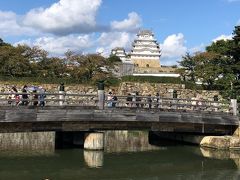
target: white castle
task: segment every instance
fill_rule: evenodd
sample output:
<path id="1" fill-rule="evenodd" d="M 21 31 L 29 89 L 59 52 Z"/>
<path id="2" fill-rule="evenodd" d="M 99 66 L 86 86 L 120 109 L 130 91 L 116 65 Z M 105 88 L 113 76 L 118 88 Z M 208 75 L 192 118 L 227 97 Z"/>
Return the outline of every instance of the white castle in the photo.
<path id="1" fill-rule="evenodd" d="M 161 52 L 159 44 L 155 38 L 153 32 L 149 30 L 140 30 L 132 44 L 132 48 L 130 53 L 128 55 L 125 51 L 124 48 L 120 47 L 114 48 L 112 51 L 112 55 L 115 55 L 119 57 L 122 61 L 123 62 L 121 67 L 120 68 L 121 74 L 124 75 L 147 76 L 152 76 L 179 77 L 179 74 L 176 73 L 176 68 L 165 66 L 161 66 L 160 63 Z"/>
<path id="2" fill-rule="evenodd" d="M 161 53 L 159 45 L 154 37 L 154 34 L 149 30 L 141 30 L 137 35 L 137 37 L 132 44 L 132 49 L 130 53 L 130 57 L 133 62 L 135 65 L 136 66 L 141 68 L 148 67 L 146 68 L 152 67 L 157 68 L 155 67 L 160 67 L 160 59 Z"/>
<path id="3" fill-rule="evenodd" d="M 159 45 L 154 37 L 154 34 L 149 30 L 142 30 L 138 33 L 136 38 L 132 44 L 132 49 L 128 56 L 125 51 L 123 47 L 117 47 L 112 50 L 112 55 L 116 55 L 117 56 L 121 59 L 123 63 L 132 63 L 137 67 L 142 68 L 146 67 L 147 68 L 155 67 L 153 68 L 160 67 L 160 59 L 161 53 Z"/>

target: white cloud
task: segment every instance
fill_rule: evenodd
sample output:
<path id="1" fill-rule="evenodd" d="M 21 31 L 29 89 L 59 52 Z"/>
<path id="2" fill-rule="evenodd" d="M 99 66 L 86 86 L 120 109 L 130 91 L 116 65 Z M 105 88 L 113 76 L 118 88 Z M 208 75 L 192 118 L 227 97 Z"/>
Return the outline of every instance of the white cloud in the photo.
<path id="1" fill-rule="evenodd" d="M 122 31 L 129 31 L 133 32 L 137 30 L 141 27 L 142 21 L 141 17 L 135 12 L 132 12 L 128 14 L 128 19 L 124 19 L 123 21 L 115 21 L 111 22 L 111 27 L 113 30 Z"/>
<path id="2" fill-rule="evenodd" d="M 113 48 L 118 47 L 124 47 L 126 49 L 130 49 L 130 47 L 131 43 L 134 38 L 135 35 L 130 33 L 124 32 L 110 32 L 106 33 L 102 33 L 99 38 L 98 37 L 97 44 L 100 45 L 96 48 L 99 50 L 99 49 L 103 50 L 103 55 L 109 55 L 109 54 Z"/>
<path id="3" fill-rule="evenodd" d="M 5 36 L 14 35 L 21 35 L 25 34 L 32 35 L 38 33 L 35 31 L 34 33 L 33 29 L 27 27 L 23 27 L 18 24 L 18 18 L 19 18 L 14 12 L 8 11 L 0 11 L 0 34 Z"/>
<path id="4" fill-rule="evenodd" d="M 187 52 L 187 47 L 185 47 L 185 43 L 184 36 L 182 33 L 177 33 L 179 34 L 174 34 L 169 36 L 164 40 L 163 44 L 161 44 L 162 53 L 161 60 L 161 64 L 167 65 L 171 65 L 176 64 L 176 61 L 179 61 L 183 55 Z"/>
<path id="5" fill-rule="evenodd" d="M 134 34 L 129 33 L 125 32 L 110 32 L 106 33 L 102 33 L 98 36 L 95 35 L 97 34 L 83 35 L 79 36 L 75 35 L 61 36 L 63 37 L 50 36 L 40 37 L 34 40 L 28 39 L 20 41 L 14 44 L 15 46 L 19 44 L 26 44 L 30 46 L 38 46 L 43 49 L 47 51 L 52 55 L 62 56 L 67 50 L 70 50 L 74 52 L 81 53 L 79 52 L 89 53 L 93 53 L 95 52 L 100 53 L 104 56 L 108 56 L 113 48 L 118 47 L 130 48 L 131 43 L 134 37 Z"/>
<path id="6" fill-rule="evenodd" d="M 204 51 L 205 47 L 205 46 L 203 43 L 197 46 L 195 46 L 193 47 L 188 49 L 188 53 L 189 52 L 193 54 L 195 53 Z"/>
<path id="7" fill-rule="evenodd" d="M 93 45 L 93 41 L 91 36 L 89 35 L 78 36 L 72 35 L 67 35 L 69 36 L 55 37 L 41 37 L 36 39 L 32 41 L 28 39 L 29 40 L 18 41 L 20 42 L 15 43 L 15 45 L 20 44 L 26 44 L 30 46 L 38 46 L 43 49 L 49 52 L 51 56 L 52 55 L 57 55 L 62 56 L 66 51 L 70 50 L 77 53 L 85 51 Z"/>
<path id="8" fill-rule="evenodd" d="M 232 39 L 233 36 L 231 35 L 221 35 L 212 40 L 214 42 L 221 40 L 227 40 Z"/>
<path id="9" fill-rule="evenodd" d="M 185 41 L 184 39 L 184 35 L 181 33 L 177 33 L 179 34 L 174 34 L 169 36 L 166 38 L 161 46 L 162 48 L 162 57 L 175 57 L 183 55 L 186 51 L 187 49 L 184 45 Z"/>
<path id="10" fill-rule="evenodd" d="M 61 0 L 58 2 L 53 4 L 49 7 L 44 9 L 43 8 L 33 9 L 29 11 L 26 15 L 23 20 L 23 24 L 27 26 L 42 30 L 42 31 L 57 34 L 62 34 L 79 33 L 93 31 L 96 25 L 96 21 L 95 19 L 97 11 L 101 4 L 102 0 Z"/>

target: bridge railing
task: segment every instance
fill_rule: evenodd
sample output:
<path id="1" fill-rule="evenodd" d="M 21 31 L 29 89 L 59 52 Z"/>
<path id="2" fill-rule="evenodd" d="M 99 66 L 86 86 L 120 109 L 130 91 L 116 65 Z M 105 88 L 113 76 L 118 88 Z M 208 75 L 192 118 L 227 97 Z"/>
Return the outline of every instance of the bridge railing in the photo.
<path id="1" fill-rule="evenodd" d="M 138 108 L 142 108 L 157 109 L 162 110 L 160 109 L 171 110 L 193 111 L 206 111 L 225 112 L 230 113 L 232 112 L 232 108 L 230 102 L 226 101 L 213 101 L 201 100 L 193 99 L 171 98 L 160 98 L 152 96 L 151 97 L 147 96 L 117 96 L 117 101 L 110 100 L 106 100 L 105 102 L 105 106 L 108 107 L 121 107 Z M 128 100 L 131 99 L 130 101 Z"/>
<path id="2" fill-rule="evenodd" d="M 65 106 L 69 105 L 86 106 L 97 106 L 97 95 L 93 94 L 87 94 L 67 93 L 0 93 L 0 103 L 1 105 L 10 106 L 19 106 L 24 104 L 29 105 L 40 105 L 41 100 L 42 101 L 48 106 L 65 105 Z M 22 95 L 27 95 L 28 97 L 27 99 L 22 97 L 24 96 Z"/>
<path id="3" fill-rule="evenodd" d="M 233 107 L 229 101 L 212 101 L 192 99 L 174 98 L 160 98 L 152 96 L 117 96 L 117 101 L 111 100 L 107 100 L 109 96 L 105 95 L 105 100 L 104 104 L 105 108 L 133 108 L 154 109 L 165 110 L 188 111 L 209 111 L 222 112 L 233 113 Z M 66 93 L 0 93 L 0 104 L 7 106 L 15 106 L 24 104 L 25 101 L 29 105 L 34 105 L 37 101 L 37 105 L 39 105 L 41 100 L 44 101 L 47 106 L 65 105 L 66 106 L 70 105 L 81 106 L 93 106 L 97 108 L 98 104 L 98 96 L 95 94 L 88 94 Z M 24 99 L 22 95 L 27 95 L 29 99 Z M 41 99 L 42 95 L 45 98 Z"/>

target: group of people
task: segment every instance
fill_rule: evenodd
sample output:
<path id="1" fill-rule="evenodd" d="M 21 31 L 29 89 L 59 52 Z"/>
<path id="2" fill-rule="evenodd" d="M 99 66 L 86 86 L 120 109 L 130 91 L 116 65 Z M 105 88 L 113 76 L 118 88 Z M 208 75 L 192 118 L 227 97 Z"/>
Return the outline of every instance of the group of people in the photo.
<path id="1" fill-rule="evenodd" d="M 13 85 L 10 91 L 10 94 L 8 98 L 8 104 L 19 106 L 19 105 L 26 106 L 32 103 L 33 106 L 38 106 L 38 105 L 42 107 L 45 106 L 45 99 L 46 95 L 45 94 L 46 90 L 40 86 L 41 87 L 32 87 L 34 86 L 29 87 L 26 85 L 24 85 L 21 91 L 22 92 L 18 92 L 17 88 L 14 86 Z"/>
<path id="2" fill-rule="evenodd" d="M 108 94 L 107 99 L 107 103 L 108 107 L 116 107 L 116 104 L 118 99 L 116 95 L 110 91 Z"/>
<path id="3" fill-rule="evenodd" d="M 159 108 L 161 107 L 161 101 L 159 93 L 155 93 L 157 94 L 153 97 L 152 98 L 151 94 L 147 95 L 147 96 L 144 102 L 142 98 L 139 94 L 139 92 L 134 92 L 136 93 L 128 93 L 126 100 L 126 104 L 124 104 L 128 107 L 146 107 L 150 109 L 154 107 Z M 117 101 L 118 99 L 116 95 L 110 91 L 107 96 L 107 103 L 108 107 L 116 107 Z"/>
<path id="4" fill-rule="evenodd" d="M 156 93 L 156 94 L 153 98 L 151 94 L 148 94 L 145 101 L 142 102 L 142 97 L 140 97 L 139 92 L 136 92 L 132 94 L 129 93 L 126 99 L 127 103 L 126 104 L 127 107 L 144 107 L 144 106 L 150 109 L 155 105 L 156 108 L 160 108 L 160 106 L 161 102 L 159 93 Z"/>

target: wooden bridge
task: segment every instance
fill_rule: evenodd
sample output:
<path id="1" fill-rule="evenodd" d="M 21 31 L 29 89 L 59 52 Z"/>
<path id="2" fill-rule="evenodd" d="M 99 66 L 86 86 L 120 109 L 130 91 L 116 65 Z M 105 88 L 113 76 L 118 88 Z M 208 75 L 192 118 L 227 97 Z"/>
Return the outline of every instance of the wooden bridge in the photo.
<path id="1" fill-rule="evenodd" d="M 179 132 L 197 134 L 216 134 L 221 135 L 228 134 L 232 134 L 239 125 L 239 119 L 234 113 L 233 107 L 230 102 L 210 101 L 203 101 L 188 99 L 162 98 L 156 101 L 156 97 L 142 96 L 138 96 L 138 102 L 135 97 L 133 95 L 131 101 L 127 101 L 127 96 L 117 96 L 117 100 L 107 100 L 104 97 L 101 103 L 101 97 L 93 94 L 89 95 L 83 94 L 47 93 L 45 98 L 46 106 L 42 107 L 36 106 L 32 103 L 40 100 L 32 98 L 34 94 L 29 94 L 29 99 L 20 99 L 20 103 L 15 99 L 9 99 L 7 93 L 0 94 L 1 99 L 0 114 L 0 132 L 23 132 L 46 131 L 93 131 L 98 130 L 142 130 L 172 132 Z M 26 106 L 21 106 L 21 102 L 26 101 L 30 104 Z M 41 95 L 36 93 L 35 95 Z"/>

